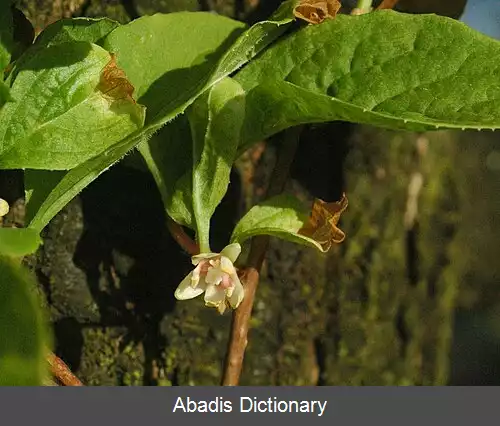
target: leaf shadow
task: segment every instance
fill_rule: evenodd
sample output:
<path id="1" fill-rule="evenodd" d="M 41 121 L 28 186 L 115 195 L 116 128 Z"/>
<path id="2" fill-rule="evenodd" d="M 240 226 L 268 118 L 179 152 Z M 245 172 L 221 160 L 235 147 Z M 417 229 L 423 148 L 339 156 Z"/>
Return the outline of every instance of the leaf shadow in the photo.
<path id="1" fill-rule="evenodd" d="M 74 263 L 86 273 L 88 289 L 98 307 L 101 327 L 124 327 L 124 333 L 119 346 L 120 352 L 129 344 L 142 344 L 144 356 L 143 382 L 147 385 L 156 384 L 152 368 L 154 360 L 161 359 L 161 350 L 165 348 L 166 342 L 160 331 L 160 323 L 164 317 L 173 311 L 175 304 L 174 289 L 190 268 L 188 256 L 182 252 L 167 232 L 163 207 L 151 176 L 126 166 L 118 165 L 85 190 L 81 195 L 84 225 L 84 231 L 77 245 L 74 256 Z"/>
<path id="2" fill-rule="evenodd" d="M 31 60 L 23 61 L 22 68 L 24 70 L 31 70 L 36 71 L 69 66 L 84 60 L 87 57 L 91 50 L 92 45 L 87 42 L 75 42 L 62 43 L 57 45 L 46 47 L 43 50 L 43 56 L 41 56 L 41 60 L 35 61 Z M 72 44 L 72 48 L 64 54 L 61 54 L 61 46 L 70 43 Z"/>
<path id="3" fill-rule="evenodd" d="M 146 124 L 156 120 L 167 111 L 170 112 L 180 105 L 190 100 L 198 94 L 206 85 L 210 80 L 217 67 L 220 60 L 227 51 L 244 30 L 239 28 L 232 31 L 226 39 L 214 52 L 201 54 L 194 62 L 193 66 L 174 69 L 165 73 L 151 84 L 147 91 L 138 98 L 137 102 L 147 107 L 146 118 Z"/>

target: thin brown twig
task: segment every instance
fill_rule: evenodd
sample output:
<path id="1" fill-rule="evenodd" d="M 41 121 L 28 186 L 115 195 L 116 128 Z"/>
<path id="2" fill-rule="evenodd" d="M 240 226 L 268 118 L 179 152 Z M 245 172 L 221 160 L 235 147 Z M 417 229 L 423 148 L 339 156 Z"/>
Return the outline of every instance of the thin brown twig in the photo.
<path id="1" fill-rule="evenodd" d="M 383 0 L 377 8 L 377 10 L 388 9 L 392 9 L 395 7 L 399 0 Z"/>
<path id="2" fill-rule="evenodd" d="M 194 255 L 199 254 L 200 250 L 198 244 L 189 237 L 185 232 L 181 225 L 177 224 L 172 218 L 168 217 L 167 220 L 167 227 L 170 233 L 173 238 L 180 246 L 184 250 L 190 255 Z"/>
<path id="3" fill-rule="evenodd" d="M 50 353 L 47 358 L 48 361 L 51 368 L 51 372 L 56 379 L 65 386 L 83 386 L 82 382 L 74 375 L 66 364 L 58 357 L 54 354 Z"/>
<path id="4" fill-rule="evenodd" d="M 240 378 L 247 341 L 250 320 L 261 269 L 269 243 L 269 236 L 262 235 L 253 238 L 246 268 L 242 272 L 241 277 L 245 290 L 245 297 L 240 305 L 233 314 L 228 345 L 221 384 L 225 386 L 237 386 Z M 285 131 L 278 159 L 274 169 L 266 195 L 267 198 L 277 195 L 283 191 L 296 150 L 302 126 Z"/>

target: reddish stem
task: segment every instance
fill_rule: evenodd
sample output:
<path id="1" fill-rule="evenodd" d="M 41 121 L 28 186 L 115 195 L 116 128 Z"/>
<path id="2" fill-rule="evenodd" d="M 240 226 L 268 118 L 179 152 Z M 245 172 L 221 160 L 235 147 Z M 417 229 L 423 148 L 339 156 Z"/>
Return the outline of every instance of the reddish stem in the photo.
<path id="1" fill-rule="evenodd" d="M 58 357 L 54 354 L 50 353 L 47 359 L 51 368 L 51 371 L 53 375 L 59 382 L 65 386 L 83 386 L 82 382 L 74 375 L 66 364 Z"/>
<path id="2" fill-rule="evenodd" d="M 173 238 L 179 245 L 186 252 L 191 255 L 195 255 L 201 252 L 200 251 L 199 247 L 185 232 L 181 225 L 177 224 L 174 220 L 169 217 L 167 219 L 167 227 L 170 233 Z"/>
<path id="3" fill-rule="evenodd" d="M 388 9 L 392 9 L 395 7 L 399 0 L 383 0 L 379 6 L 378 5 L 377 10 Z"/>
<path id="4" fill-rule="evenodd" d="M 248 341 L 249 325 L 256 292 L 259 281 L 259 275 L 269 243 L 269 236 L 261 235 L 253 238 L 246 268 L 242 271 L 241 276 L 245 291 L 245 296 L 241 304 L 233 313 L 230 334 L 221 385 L 226 386 L 234 386 L 238 385 L 242 369 L 245 351 Z M 285 131 L 278 159 L 271 178 L 267 193 L 267 199 L 280 194 L 284 189 L 297 147 L 302 126 Z"/>

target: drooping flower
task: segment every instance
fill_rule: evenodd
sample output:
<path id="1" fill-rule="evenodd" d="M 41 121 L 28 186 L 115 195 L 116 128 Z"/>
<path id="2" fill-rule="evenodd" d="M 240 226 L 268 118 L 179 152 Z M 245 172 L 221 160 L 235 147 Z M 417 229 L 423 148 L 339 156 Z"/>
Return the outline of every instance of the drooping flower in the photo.
<path id="1" fill-rule="evenodd" d="M 175 292 L 175 297 L 179 300 L 184 300 L 191 299 L 205 293 L 204 299 L 206 306 L 216 307 L 222 315 L 228 306 L 234 309 L 238 307 L 244 296 L 244 290 L 233 264 L 241 253 L 241 246 L 236 243 L 227 246 L 219 253 L 202 253 L 192 257 L 192 262 L 195 267 L 193 271 L 187 275 L 179 285 Z"/>

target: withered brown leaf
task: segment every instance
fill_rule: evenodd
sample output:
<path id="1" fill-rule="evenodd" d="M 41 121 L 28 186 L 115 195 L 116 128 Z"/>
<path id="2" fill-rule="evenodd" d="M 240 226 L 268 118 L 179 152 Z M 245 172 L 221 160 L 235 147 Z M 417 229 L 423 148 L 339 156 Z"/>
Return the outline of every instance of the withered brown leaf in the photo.
<path id="1" fill-rule="evenodd" d="M 337 227 L 341 215 L 348 206 L 348 200 L 344 193 L 341 200 L 336 202 L 326 202 L 319 199 L 315 199 L 312 207 L 312 211 L 308 221 L 297 233 L 313 239 L 321 245 L 324 251 L 328 251 L 333 243 L 341 243 L 345 238 L 345 233 Z"/>
<path id="2" fill-rule="evenodd" d="M 100 81 L 98 88 L 102 93 L 114 100 L 129 100 L 135 103 L 135 101 L 132 96 L 135 89 L 131 83 L 128 80 L 123 70 L 118 67 L 116 61 L 116 56 L 111 52 L 111 59 L 101 72 Z"/>
<path id="3" fill-rule="evenodd" d="M 312 24 L 318 24 L 327 19 L 333 19 L 340 9 L 341 3 L 337 0 L 303 0 L 294 8 L 293 12 L 296 17 Z"/>

